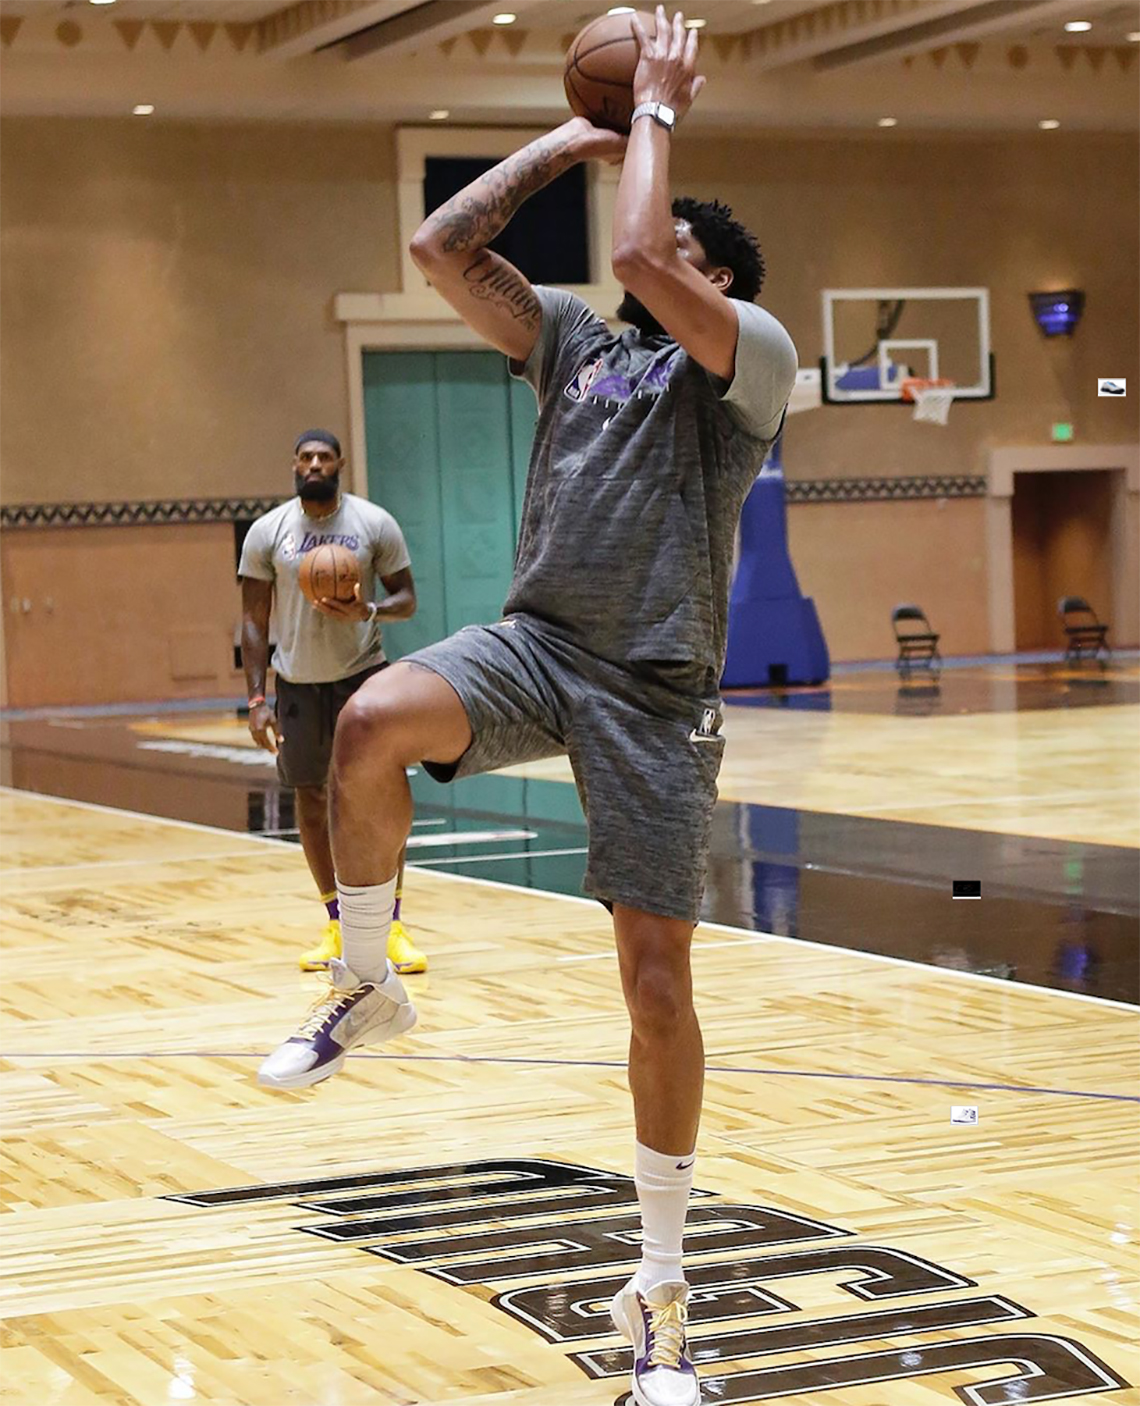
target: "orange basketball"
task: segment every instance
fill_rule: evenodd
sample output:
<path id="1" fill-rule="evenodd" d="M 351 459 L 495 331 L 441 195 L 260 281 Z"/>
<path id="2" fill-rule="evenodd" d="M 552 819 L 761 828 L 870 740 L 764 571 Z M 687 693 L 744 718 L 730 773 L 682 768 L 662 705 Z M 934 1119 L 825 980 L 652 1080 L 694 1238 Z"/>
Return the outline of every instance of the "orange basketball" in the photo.
<path id="1" fill-rule="evenodd" d="M 564 74 L 564 87 L 571 110 L 577 115 L 587 117 L 594 125 L 625 133 L 630 130 L 633 107 L 633 81 L 639 58 L 639 46 L 628 13 L 603 16 L 587 24 L 576 37 L 567 53 Z M 638 12 L 651 33 L 655 31 L 653 14 Z"/>
<path id="2" fill-rule="evenodd" d="M 298 576 L 301 591 L 311 603 L 325 598 L 348 602 L 354 598 L 355 588 L 360 581 L 360 570 L 356 555 L 347 548 L 336 544 L 322 544 L 308 551 L 301 559 Z"/>

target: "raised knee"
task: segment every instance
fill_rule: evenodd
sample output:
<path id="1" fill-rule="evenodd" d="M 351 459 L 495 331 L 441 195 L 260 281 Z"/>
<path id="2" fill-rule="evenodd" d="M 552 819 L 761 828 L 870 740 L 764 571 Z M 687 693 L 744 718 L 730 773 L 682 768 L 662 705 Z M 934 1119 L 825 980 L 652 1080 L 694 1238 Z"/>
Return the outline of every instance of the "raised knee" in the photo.
<path id="1" fill-rule="evenodd" d="M 346 771 L 378 764 L 396 762 L 407 765 L 418 759 L 404 756 L 407 729 L 403 710 L 379 693 L 371 695 L 358 692 L 344 705 L 337 722 L 334 739 L 334 766 L 342 777 Z"/>

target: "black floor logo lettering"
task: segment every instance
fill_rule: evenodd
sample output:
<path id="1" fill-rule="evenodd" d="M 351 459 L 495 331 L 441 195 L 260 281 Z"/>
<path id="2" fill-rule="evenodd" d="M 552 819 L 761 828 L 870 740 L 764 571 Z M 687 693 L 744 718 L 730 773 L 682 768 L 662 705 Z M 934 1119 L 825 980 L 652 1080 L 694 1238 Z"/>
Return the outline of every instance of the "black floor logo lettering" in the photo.
<path id="1" fill-rule="evenodd" d="M 705 1258 L 689 1264 L 691 1345 L 708 1396 L 720 1403 L 752 1403 L 802 1393 L 993 1368 L 985 1380 L 952 1388 L 966 1406 L 995 1406 L 1013 1400 L 1038 1403 L 1130 1386 L 1086 1348 L 1070 1338 L 1015 1329 L 943 1341 L 926 1339 L 944 1330 L 996 1328 L 1033 1317 L 1032 1311 L 1000 1295 L 980 1294 L 937 1299 L 906 1307 L 879 1306 L 894 1298 L 977 1289 L 976 1282 L 902 1250 L 859 1242 L 849 1230 L 771 1207 L 720 1201 L 698 1189 L 687 1222 L 686 1251 Z M 609 1301 L 639 1260 L 639 1224 L 633 1179 L 581 1165 L 541 1159 L 497 1159 L 176 1195 L 162 1198 L 206 1208 L 286 1202 L 318 1218 L 295 1229 L 407 1266 L 460 1289 L 517 1280 L 538 1281 L 498 1292 L 490 1300 L 500 1311 L 554 1345 L 594 1344 L 566 1355 L 590 1379 L 621 1379 L 631 1371 L 631 1350 L 617 1340 L 608 1313 Z M 801 1307 L 771 1287 L 781 1279 L 831 1274 L 845 1293 L 874 1306 L 864 1311 L 783 1324 L 772 1319 Z M 888 1339 L 896 1335 L 919 1345 L 771 1364 L 764 1358 Z"/>

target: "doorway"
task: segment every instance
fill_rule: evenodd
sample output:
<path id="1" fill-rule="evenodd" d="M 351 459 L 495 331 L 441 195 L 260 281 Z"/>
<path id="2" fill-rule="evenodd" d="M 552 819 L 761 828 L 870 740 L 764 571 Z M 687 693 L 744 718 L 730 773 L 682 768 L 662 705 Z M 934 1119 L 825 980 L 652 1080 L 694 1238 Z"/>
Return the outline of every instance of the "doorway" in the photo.
<path id="1" fill-rule="evenodd" d="M 363 380 L 369 497 L 395 515 L 406 537 L 417 591 L 417 615 L 384 631 L 387 656 L 394 660 L 471 624 L 498 620 L 509 587 L 536 412 L 532 388 L 509 376 L 505 357 L 491 351 L 367 351 L 363 358 Z"/>
<path id="2" fill-rule="evenodd" d="M 1015 647 L 1019 652 L 1062 648 L 1064 640 L 1057 614 L 1058 599 L 1066 595 L 1084 596 L 1102 619 L 1112 619 L 1112 527 L 1114 472 L 1109 470 L 1090 471 L 1022 471 L 1015 474 L 1012 504 L 1012 529 Z"/>

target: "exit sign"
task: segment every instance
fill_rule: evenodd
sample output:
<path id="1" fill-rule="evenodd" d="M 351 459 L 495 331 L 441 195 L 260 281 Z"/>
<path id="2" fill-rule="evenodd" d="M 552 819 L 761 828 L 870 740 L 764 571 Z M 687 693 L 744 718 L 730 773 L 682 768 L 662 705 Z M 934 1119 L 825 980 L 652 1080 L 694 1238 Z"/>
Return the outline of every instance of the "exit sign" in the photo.
<path id="1" fill-rule="evenodd" d="M 1061 422 L 1052 424 L 1052 440 L 1055 442 L 1068 442 L 1073 440 L 1074 434 L 1074 428 L 1071 423 Z"/>

